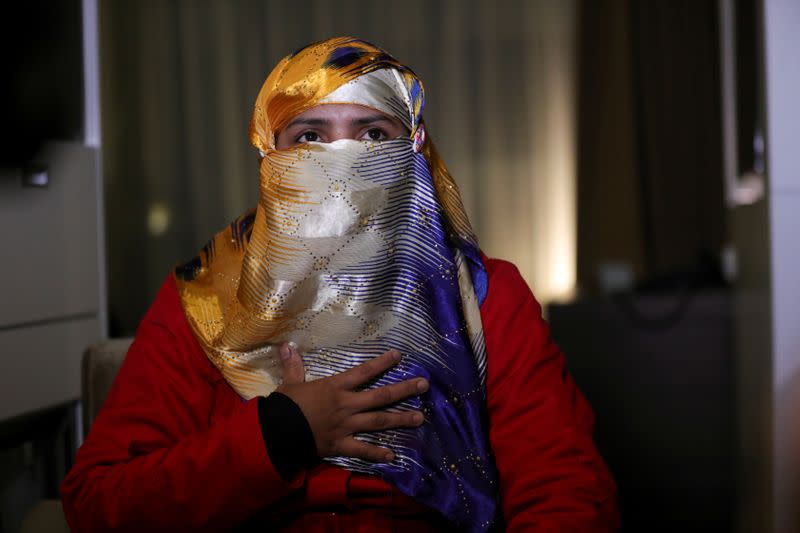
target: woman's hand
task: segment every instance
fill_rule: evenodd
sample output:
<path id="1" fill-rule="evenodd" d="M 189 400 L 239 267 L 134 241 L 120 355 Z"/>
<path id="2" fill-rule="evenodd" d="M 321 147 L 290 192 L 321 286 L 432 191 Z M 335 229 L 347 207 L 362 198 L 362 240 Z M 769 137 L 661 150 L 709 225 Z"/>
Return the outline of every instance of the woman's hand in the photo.
<path id="1" fill-rule="evenodd" d="M 391 462 L 395 454 L 389 449 L 368 444 L 352 438 L 354 433 L 378 431 L 392 428 L 420 426 L 424 419 L 423 414 L 417 410 L 397 413 L 375 410 L 428 391 L 428 381 L 423 378 L 417 378 L 356 393 L 355 389 L 381 375 L 400 361 L 401 355 L 395 350 L 391 350 L 371 360 L 342 373 L 305 383 L 305 372 L 302 359 L 294 346 L 285 343 L 280 350 L 283 367 L 283 383 L 276 390 L 289 397 L 298 405 L 306 417 L 314 437 L 319 457 L 338 456 L 348 456 L 376 462 Z"/>

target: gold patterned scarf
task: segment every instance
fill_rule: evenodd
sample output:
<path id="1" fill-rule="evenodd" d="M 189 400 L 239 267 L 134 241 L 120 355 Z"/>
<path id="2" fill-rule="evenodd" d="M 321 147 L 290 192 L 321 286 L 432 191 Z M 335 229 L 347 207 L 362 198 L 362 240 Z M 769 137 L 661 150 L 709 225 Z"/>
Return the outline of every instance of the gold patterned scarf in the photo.
<path id="1" fill-rule="evenodd" d="M 331 296 L 332 287 L 322 287 L 313 272 L 332 272 L 345 266 L 342 257 L 351 258 L 355 247 L 331 261 L 332 253 L 347 244 L 354 216 L 362 227 L 381 202 L 355 190 L 340 203 L 361 202 L 356 207 L 308 214 L 308 209 L 320 205 L 328 187 L 346 186 L 321 182 L 315 168 L 342 166 L 342 157 L 354 162 L 360 153 L 375 149 L 377 143 L 339 142 L 335 150 L 324 146 L 307 146 L 281 151 L 275 149 L 275 136 L 293 117 L 317 105 L 329 103 L 358 103 L 397 117 L 409 128 L 414 149 L 423 153 L 430 167 L 435 190 L 452 238 L 471 244 L 476 242 L 456 186 L 437 152 L 421 121 L 424 88 L 414 73 L 378 48 L 357 38 L 341 37 L 313 44 L 283 59 L 270 74 L 257 97 L 250 127 L 251 142 L 262 154 L 260 169 L 260 199 L 256 209 L 243 215 L 211 239 L 196 258 L 176 269 L 176 282 L 188 321 L 206 354 L 236 391 L 244 398 L 267 394 L 279 386 L 281 374 L 276 345 L 291 339 L 298 343 L 302 353 L 326 343 L 334 345 L 362 337 L 362 332 L 353 330 L 361 325 L 367 333 L 378 335 L 387 324 L 378 319 L 354 322 L 335 316 L 326 321 L 313 320 L 314 313 L 326 305 L 347 310 L 342 315 L 353 315 L 342 296 Z M 470 306 L 469 317 L 474 336 L 479 334 L 481 325 L 476 306 Z M 331 217 L 339 216 L 339 231 L 324 235 Z M 469 295 L 475 292 L 465 271 L 459 281 Z M 315 373 L 312 364 L 308 378 L 319 377 L 327 372 Z M 302 238 L 313 238 L 315 251 Z M 297 236 L 299 225 L 306 235 Z"/>

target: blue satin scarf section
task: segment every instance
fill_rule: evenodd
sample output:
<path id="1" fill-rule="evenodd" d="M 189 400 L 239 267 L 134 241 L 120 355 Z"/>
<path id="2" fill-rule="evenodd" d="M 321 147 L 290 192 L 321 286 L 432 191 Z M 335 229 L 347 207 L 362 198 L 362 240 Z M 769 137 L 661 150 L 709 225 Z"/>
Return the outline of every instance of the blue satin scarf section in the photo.
<path id="1" fill-rule="evenodd" d="M 363 162 L 362 167 L 373 166 L 373 171 L 358 170 L 362 177 L 388 189 L 391 204 L 380 214 L 394 248 L 391 260 L 380 259 L 368 266 L 384 280 L 382 302 L 387 300 L 404 320 L 380 339 L 380 345 L 396 348 L 404 354 L 403 362 L 386 376 L 387 383 L 422 375 L 430 381 L 429 393 L 404 403 L 403 408 L 421 409 L 427 418 L 422 427 L 412 430 L 396 430 L 387 443 L 382 437 L 364 440 L 390 446 L 398 452 L 398 460 L 390 464 L 370 464 L 346 458 L 334 458 L 331 462 L 351 470 L 378 475 L 421 503 L 437 510 L 464 531 L 486 531 L 495 521 L 498 495 L 497 474 L 489 445 L 485 385 L 482 381 L 465 322 L 457 275 L 456 255 L 451 243 L 465 241 L 449 239 L 426 159 L 405 147 L 399 157 L 388 152 L 385 158 L 373 154 Z M 469 267 L 479 303 L 486 297 L 487 278 L 480 251 L 470 244 L 459 244 Z M 398 173 L 394 165 L 382 167 L 379 161 L 409 158 L 406 171 Z M 432 354 L 444 354 L 442 362 L 431 362 Z M 383 144 L 387 151 L 398 141 Z M 351 279 L 359 278 L 359 272 L 353 269 Z M 340 279 L 348 279 L 347 272 L 340 272 Z"/>

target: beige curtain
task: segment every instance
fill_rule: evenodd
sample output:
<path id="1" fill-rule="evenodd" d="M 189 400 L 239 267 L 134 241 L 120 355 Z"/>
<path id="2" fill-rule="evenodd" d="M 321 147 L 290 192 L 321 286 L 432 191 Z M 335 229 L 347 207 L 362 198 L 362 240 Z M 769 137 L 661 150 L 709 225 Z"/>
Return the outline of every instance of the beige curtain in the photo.
<path id="1" fill-rule="evenodd" d="M 427 85 L 426 121 L 447 163 L 458 182 L 485 253 L 515 262 L 541 301 L 569 294 L 575 281 L 575 101 L 576 0 L 500 1 L 461 0 L 384 2 L 357 1 L 153 0 L 130 2 L 101 2 L 103 147 L 106 182 L 111 311 L 116 333 L 130 333 L 173 264 L 191 257 L 211 235 L 257 201 L 256 157 L 246 141 L 250 108 L 263 79 L 281 57 L 306 43 L 339 34 L 353 34 L 381 45 L 415 69 Z"/>

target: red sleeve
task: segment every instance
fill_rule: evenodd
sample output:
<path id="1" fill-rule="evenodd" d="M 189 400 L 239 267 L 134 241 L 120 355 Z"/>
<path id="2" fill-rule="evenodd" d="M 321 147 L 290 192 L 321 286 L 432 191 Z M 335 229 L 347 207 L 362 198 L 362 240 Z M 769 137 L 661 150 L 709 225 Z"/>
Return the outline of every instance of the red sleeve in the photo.
<path id="1" fill-rule="evenodd" d="M 509 531 L 557 531 L 596 532 L 615 531 L 619 527 L 615 484 L 592 440 L 594 418 L 591 409 L 567 371 L 563 355 L 550 338 L 548 326 L 541 316 L 541 309 L 515 266 L 504 261 L 486 260 L 490 290 L 481 310 L 488 356 L 487 387 L 491 446 L 494 451 L 500 478 L 502 512 Z"/>
<path id="2" fill-rule="evenodd" d="M 228 417 L 212 417 L 215 398 L 214 381 L 222 378 L 205 356 L 194 338 L 182 311 L 174 280 L 170 277 L 163 285 L 154 303 L 143 320 L 110 393 L 85 442 L 78 451 L 75 464 L 62 485 L 62 497 L 66 517 L 73 531 L 224 530 L 236 525 L 266 505 L 277 500 L 302 483 L 302 474 L 289 485 L 277 474 L 268 457 L 260 428 L 256 400 L 240 403 L 237 398 Z"/>

